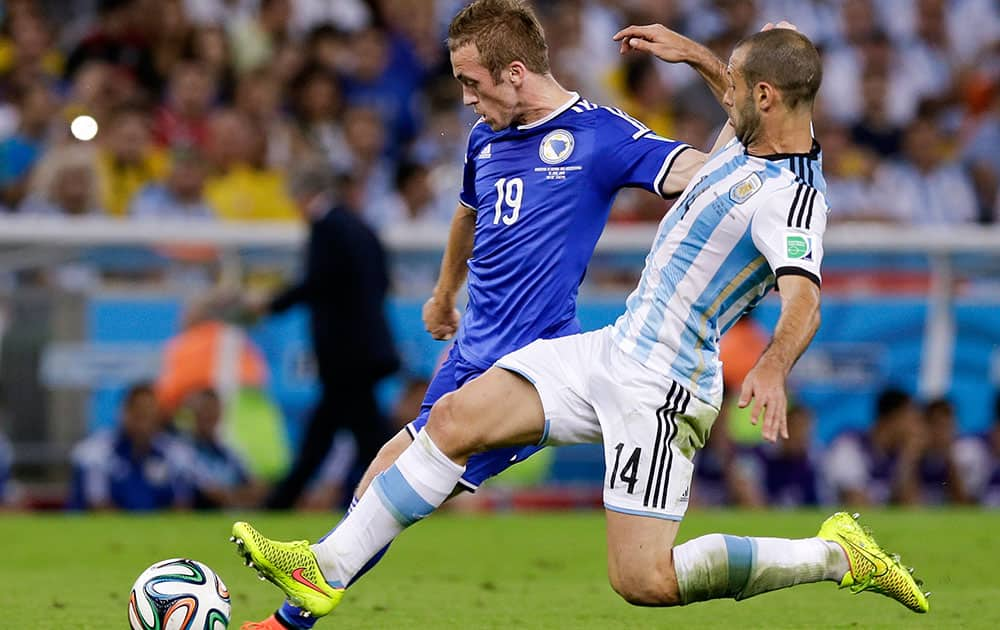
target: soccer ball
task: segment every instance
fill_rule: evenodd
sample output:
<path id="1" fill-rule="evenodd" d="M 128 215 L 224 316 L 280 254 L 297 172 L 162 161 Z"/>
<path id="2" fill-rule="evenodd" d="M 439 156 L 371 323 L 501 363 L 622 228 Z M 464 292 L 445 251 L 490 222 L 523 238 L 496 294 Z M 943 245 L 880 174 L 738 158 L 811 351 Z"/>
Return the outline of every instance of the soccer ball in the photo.
<path id="1" fill-rule="evenodd" d="M 229 593 L 224 583 L 207 565 L 194 560 L 177 558 L 159 562 L 146 569 L 137 579 L 131 590 L 128 611 L 129 622 L 132 630 L 222 630 L 228 627 L 231 609 Z"/>

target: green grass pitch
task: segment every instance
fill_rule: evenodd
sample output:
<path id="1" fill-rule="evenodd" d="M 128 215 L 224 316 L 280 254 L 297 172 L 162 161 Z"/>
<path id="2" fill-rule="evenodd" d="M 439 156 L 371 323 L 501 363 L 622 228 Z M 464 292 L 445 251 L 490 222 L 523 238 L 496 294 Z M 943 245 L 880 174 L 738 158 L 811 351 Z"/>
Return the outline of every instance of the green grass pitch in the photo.
<path id="1" fill-rule="evenodd" d="M 738 603 L 726 600 L 673 609 L 636 609 L 620 601 L 607 584 L 603 516 L 598 513 L 474 516 L 440 514 L 404 533 L 381 566 L 349 591 L 340 608 L 317 628 L 698 628 L 1000 628 L 1000 513 L 969 511 L 869 512 L 864 519 L 887 548 L 902 554 L 904 562 L 913 564 L 932 592 L 930 615 L 918 616 L 887 599 L 872 594 L 852 595 L 828 583 L 797 587 Z M 133 579 L 149 564 L 168 557 L 187 556 L 206 562 L 221 575 L 233 594 L 233 627 L 268 614 L 279 601 L 277 591 L 243 566 L 226 539 L 233 515 L 102 516 L 34 516 L 0 515 L 0 628 L 106 629 L 127 627 L 126 600 Z M 681 541 L 708 532 L 793 537 L 812 536 L 825 514 L 817 512 L 723 512 L 692 512 L 681 529 Z M 331 515 L 248 515 L 269 536 L 283 538 L 318 537 L 334 520 Z"/>

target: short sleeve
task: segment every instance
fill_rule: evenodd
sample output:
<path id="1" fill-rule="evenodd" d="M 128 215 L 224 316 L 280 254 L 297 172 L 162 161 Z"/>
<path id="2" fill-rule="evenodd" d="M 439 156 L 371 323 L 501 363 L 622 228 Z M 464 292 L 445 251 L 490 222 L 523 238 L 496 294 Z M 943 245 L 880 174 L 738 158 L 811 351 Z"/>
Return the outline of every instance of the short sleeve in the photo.
<path id="1" fill-rule="evenodd" d="M 662 196 L 662 185 L 678 155 L 691 148 L 688 144 L 663 137 L 656 134 L 638 120 L 615 108 L 602 108 L 602 116 L 597 133 L 597 150 L 594 155 L 599 162 L 594 165 L 596 176 L 602 179 L 607 188 L 612 191 L 627 187 L 640 188 Z"/>
<path id="2" fill-rule="evenodd" d="M 798 182 L 763 199 L 752 220 L 751 233 L 755 246 L 764 255 L 776 277 L 787 275 L 802 275 L 821 285 L 820 269 L 823 256 L 823 237 L 826 227 L 828 208 L 825 196 L 817 189 L 804 183 Z"/>

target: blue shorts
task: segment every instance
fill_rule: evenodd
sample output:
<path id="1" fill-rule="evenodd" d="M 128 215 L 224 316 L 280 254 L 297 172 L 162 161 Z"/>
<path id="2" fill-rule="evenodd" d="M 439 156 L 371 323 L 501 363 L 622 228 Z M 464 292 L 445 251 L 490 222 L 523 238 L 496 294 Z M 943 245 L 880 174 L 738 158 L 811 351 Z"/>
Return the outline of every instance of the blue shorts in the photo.
<path id="1" fill-rule="evenodd" d="M 435 402 L 446 394 L 455 391 L 467 382 L 482 374 L 484 370 L 465 361 L 453 344 L 448 356 L 428 386 L 418 417 L 405 426 L 412 438 L 426 425 L 430 411 Z M 515 463 L 524 460 L 543 448 L 542 446 L 535 445 L 520 447 L 507 447 L 476 454 L 469 459 L 465 472 L 459 481 L 462 486 L 473 492 L 487 479 L 497 475 Z"/>

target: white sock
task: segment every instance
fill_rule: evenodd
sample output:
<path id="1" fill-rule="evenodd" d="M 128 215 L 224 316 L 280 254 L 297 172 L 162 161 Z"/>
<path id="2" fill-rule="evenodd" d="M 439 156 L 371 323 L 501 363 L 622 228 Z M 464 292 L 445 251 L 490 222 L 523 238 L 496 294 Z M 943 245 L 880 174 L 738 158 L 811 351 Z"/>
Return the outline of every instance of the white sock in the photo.
<path id="1" fill-rule="evenodd" d="M 312 547 L 325 578 L 334 586 L 346 586 L 369 560 L 408 526 L 427 516 L 444 502 L 454 489 L 465 468 L 449 459 L 433 442 L 426 431 L 422 431 L 390 468 L 378 475 L 356 505 L 331 534 Z"/>
<path id="2" fill-rule="evenodd" d="M 835 543 L 817 538 L 800 539 L 754 538 L 712 534 L 694 539 L 674 548 L 673 555 L 681 601 L 685 604 L 717 598 L 731 597 L 740 600 L 769 591 L 801 584 L 826 580 L 840 581 L 849 569 L 846 557 L 840 546 Z"/>

